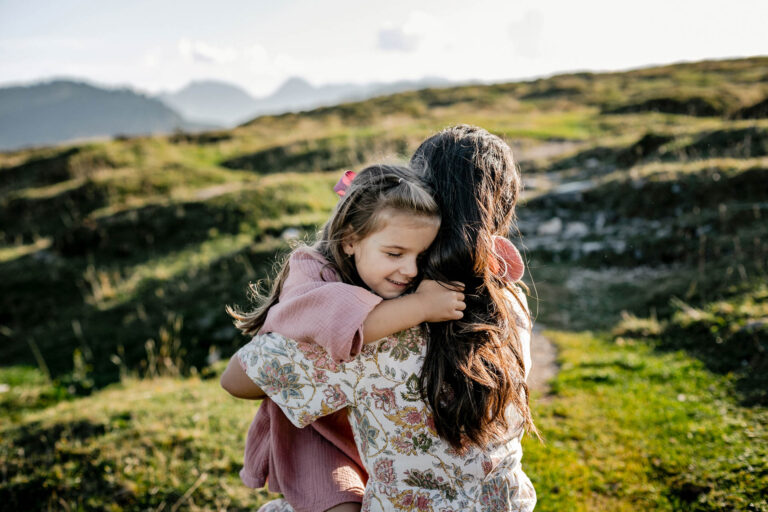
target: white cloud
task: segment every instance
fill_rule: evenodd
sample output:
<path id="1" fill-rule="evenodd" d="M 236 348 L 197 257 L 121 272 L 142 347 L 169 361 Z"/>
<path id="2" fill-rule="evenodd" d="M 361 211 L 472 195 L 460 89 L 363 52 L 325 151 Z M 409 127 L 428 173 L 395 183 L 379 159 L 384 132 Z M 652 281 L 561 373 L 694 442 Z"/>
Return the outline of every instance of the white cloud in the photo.
<path id="1" fill-rule="evenodd" d="M 401 28 L 382 28 L 378 34 L 378 48 L 385 51 L 395 51 L 410 52 L 417 48 L 419 40 L 418 36 L 414 34 L 408 34 Z"/>
<path id="2" fill-rule="evenodd" d="M 442 23 L 432 15 L 419 11 L 412 11 L 400 27 L 389 23 L 378 31 L 378 49 L 386 51 L 413 52 L 427 46 L 433 46 L 436 41 L 442 40 L 445 35 L 445 29 Z"/>
<path id="3" fill-rule="evenodd" d="M 214 45 L 203 41 L 197 41 L 183 38 L 178 41 L 178 49 L 181 55 L 188 61 L 221 64 L 226 64 L 231 63 L 238 59 L 238 54 L 237 50 L 231 47 Z"/>

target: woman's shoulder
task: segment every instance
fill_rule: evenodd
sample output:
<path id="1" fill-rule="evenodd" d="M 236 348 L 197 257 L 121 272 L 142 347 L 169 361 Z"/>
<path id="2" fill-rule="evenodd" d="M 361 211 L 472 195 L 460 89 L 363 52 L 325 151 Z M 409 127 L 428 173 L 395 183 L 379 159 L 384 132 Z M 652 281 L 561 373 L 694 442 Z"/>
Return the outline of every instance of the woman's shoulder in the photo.
<path id="1" fill-rule="evenodd" d="M 383 357 L 394 362 L 403 362 L 409 359 L 415 359 L 418 363 L 423 356 L 426 346 L 426 339 L 420 326 L 415 326 L 383 338 L 377 342 L 364 345 L 362 352 L 363 357 L 371 359 L 376 359 Z"/>

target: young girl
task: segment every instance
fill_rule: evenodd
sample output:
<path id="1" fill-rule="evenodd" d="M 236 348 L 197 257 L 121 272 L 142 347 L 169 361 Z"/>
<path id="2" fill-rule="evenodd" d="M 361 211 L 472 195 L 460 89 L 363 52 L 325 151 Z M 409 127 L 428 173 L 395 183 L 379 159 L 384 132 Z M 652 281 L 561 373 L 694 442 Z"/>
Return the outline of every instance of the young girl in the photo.
<path id="1" fill-rule="evenodd" d="M 254 312 L 244 313 L 227 309 L 235 317 L 237 327 L 247 334 L 275 332 L 298 341 L 313 342 L 325 349 L 315 355 L 326 367 L 335 367 L 337 362 L 348 361 L 360 352 L 362 345 L 425 322 L 439 322 L 461 318 L 464 305 L 459 286 L 445 287 L 433 281 L 422 281 L 412 294 L 402 295 L 416 286 L 419 260 L 436 236 L 440 223 L 437 204 L 421 181 L 407 168 L 378 165 L 363 170 L 342 193 L 342 198 L 313 247 L 302 246 L 293 251 L 279 273 L 268 298 Z M 354 444 L 353 435 L 344 411 L 319 419 L 308 429 L 297 429 L 270 400 L 264 400 L 249 430 L 241 479 L 249 487 L 260 488 L 268 481 L 270 491 L 281 492 L 296 511 L 326 511 L 338 505 L 361 502 L 367 477 Z"/>

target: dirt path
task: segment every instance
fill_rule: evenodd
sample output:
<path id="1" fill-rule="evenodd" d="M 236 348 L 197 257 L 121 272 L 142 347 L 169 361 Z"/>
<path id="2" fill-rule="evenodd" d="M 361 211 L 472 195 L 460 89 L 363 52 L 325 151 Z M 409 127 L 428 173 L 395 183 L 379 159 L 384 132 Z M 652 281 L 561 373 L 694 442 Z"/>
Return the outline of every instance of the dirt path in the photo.
<path id="1" fill-rule="evenodd" d="M 540 399 L 545 399 L 549 391 L 548 381 L 556 375 L 559 369 L 556 360 L 556 348 L 552 342 L 541 334 L 541 329 L 538 325 L 534 330 L 531 342 L 531 346 L 532 368 L 528 378 L 529 388 L 533 391 L 541 392 Z"/>

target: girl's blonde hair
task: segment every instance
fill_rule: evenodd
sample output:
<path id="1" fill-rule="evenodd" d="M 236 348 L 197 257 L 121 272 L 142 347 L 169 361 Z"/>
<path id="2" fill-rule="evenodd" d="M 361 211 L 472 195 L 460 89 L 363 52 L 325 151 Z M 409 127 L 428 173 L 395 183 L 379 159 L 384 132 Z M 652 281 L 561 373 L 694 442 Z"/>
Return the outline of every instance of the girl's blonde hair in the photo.
<path id="1" fill-rule="evenodd" d="M 338 274 L 342 282 L 365 287 L 358 274 L 353 259 L 344 253 L 343 242 L 350 240 L 360 240 L 383 229 L 388 215 L 391 211 L 400 211 L 438 222 L 440 213 L 438 206 L 425 182 L 408 167 L 391 165 L 374 165 L 364 169 L 354 179 L 344 195 L 337 204 L 330 218 L 320 230 L 319 237 L 312 246 L 328 261 L 328 265 Z M 245 313 L 227 305 L 226 310 L 235 320 L 235 326 L 246 335 L 256 335 L 265 322 L 269 309 L 278 303 L 283 284 L 289 273 L 288 256 L 284 260 L 268 294 L 263 296 L 252 282 L 249 286 L 251 295 L 258 304 L 254 310 Z"/>

